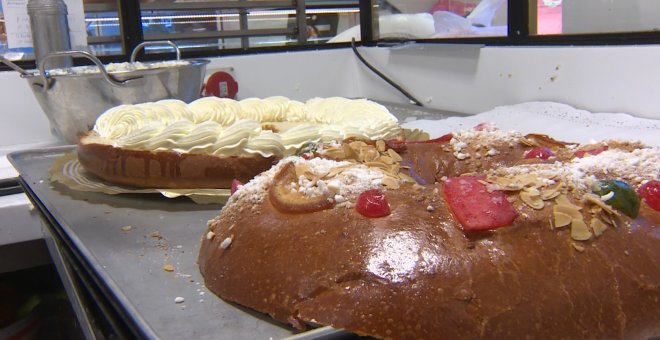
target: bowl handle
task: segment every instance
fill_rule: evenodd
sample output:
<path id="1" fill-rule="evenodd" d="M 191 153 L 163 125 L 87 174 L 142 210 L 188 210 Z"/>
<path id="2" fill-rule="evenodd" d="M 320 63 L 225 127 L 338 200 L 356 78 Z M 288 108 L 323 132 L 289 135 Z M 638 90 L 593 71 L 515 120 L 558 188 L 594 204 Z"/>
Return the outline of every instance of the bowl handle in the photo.
<path id="1" fill-rule="evenodd" d="M 2 56 L 0 56 L 0 63 L 3 63 L 8 66 L 14 70 L 18 72 L 23 76 L 28 76 L 31 74 L 19 66 L 11 61 Z"/>
<path id="2" fill-rule="evenodd" d="M 116 79 L 106 71 L 105 67 L 99 59 L 91 53 L 84 51 L 60 51 L 56 52 L 53 52 L 43 57 L 38 66 L 40 76 L 42 80 L 42 84 L 35 83 L 34 85 L 41 86 L 43 92 L 50 87 L 50 79 L 51 77 L 45 69 L 46 61 L 52 58 L 65 56 L 84 57 L 92 61 L 98 68 L 106 81 L 115 86 L 121 86 L 134 79 L 129 79 L 121 81 Z"/>
<path id="3" fill-rule="evenodd" d="M 130 61 L 132 63 L 134 63 L 138 53 L 142 49 L 146 46 L 149 45 L 168 45 L 172 47 L 175 51 L 176 53 L 176 60 L 180 60 L 181 58 L 181 53 L 179 48 L 174 42 L 167 40 L 163 41 L 146 41 L 139 44 L 134 48 L 131 54 Z"/>

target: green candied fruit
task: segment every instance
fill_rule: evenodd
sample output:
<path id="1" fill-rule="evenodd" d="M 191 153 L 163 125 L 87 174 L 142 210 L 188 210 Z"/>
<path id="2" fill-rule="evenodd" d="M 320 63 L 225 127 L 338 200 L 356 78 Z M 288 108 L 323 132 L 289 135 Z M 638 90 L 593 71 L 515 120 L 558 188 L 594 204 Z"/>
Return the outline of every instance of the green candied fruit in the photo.
<path id="1" fill-rule="evenodd" d="M 317 151 L 319 146 L 316 142 L 308 142 L 304 144 L 296 151 L 295 155 L 298 156 L 304 157 L 313 155 L 313 153 Z"/>
<path id="2" fill-rule="evenodd" d="M 600 180 L 597 184 L 593 191 L 596 194 L 602 197 L 606 203 L 626 215 L 632 218 L 636 218 L 638 214 L 640 206 L 640 199 L 634 190 L 625 182 L 618 180 Z"/>

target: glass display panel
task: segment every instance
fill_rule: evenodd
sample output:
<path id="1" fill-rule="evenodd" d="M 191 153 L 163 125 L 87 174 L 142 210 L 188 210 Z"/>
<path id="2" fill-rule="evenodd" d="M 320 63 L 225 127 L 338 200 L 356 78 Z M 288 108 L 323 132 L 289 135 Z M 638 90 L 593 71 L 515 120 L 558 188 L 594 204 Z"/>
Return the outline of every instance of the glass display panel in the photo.
<path id="1" fill-rule="evenodd" d="M 79 2 L 67 0 L 68 24 L 71 31 L 71 49 L 76 50 L 83 50 L 92 52 L 98 56 L 104 56 L 122 54 L 120 33 L 116 0 L 84 0 Z M 34 54 L 28 13 L 26 7 L 28 0 L 17 1 L 3 0 L 0 3 L 0 54 L 11 60 L 34 60 Z"/>
<path id="2" fill-rule="evenodd" d="M 507 0 L 427 0 L 417 1 L 395 0 L 388 0 L 378 2 L 379 28 L 378 33 L 380 40 L 395 39 L 431 39 L 503 36 L 507 36 Z"/>
<path id="3" fill-rule="evenodd" d="M 308 45 L 332 42 L 337 33 L 359 24 L 359 14 L 358 1 L 308 1 L 305 4 L 304 12 L 298 13 L 298 5 L 296 1 L 228 1 L 223 3 L 197 1 L 193 3 L 178 2 L 174 4 L 163 1 L 142 6 L 142 25 L 145 40 L 174 40 L 182 50 L 203 50 L 242 49 L 281 46 Z"/>
<path id="4" fill-rule="evenodd" d="M 536 4 L 536 30 L 531 30 L 531 35 L 558 35 L 634 32 L 660 31 L 660 1 L 654 0 L 587 0 L 573 1 L 551 0 L 538 0 Z"/>
<path id="5" fill-rule="evenodd" d="M 118 55 L 123 53 L 121 41 L 121 30 L 116 0 L 85 0 L 85 23 L 89 50 L 98 56 L 103 56 Z"/>

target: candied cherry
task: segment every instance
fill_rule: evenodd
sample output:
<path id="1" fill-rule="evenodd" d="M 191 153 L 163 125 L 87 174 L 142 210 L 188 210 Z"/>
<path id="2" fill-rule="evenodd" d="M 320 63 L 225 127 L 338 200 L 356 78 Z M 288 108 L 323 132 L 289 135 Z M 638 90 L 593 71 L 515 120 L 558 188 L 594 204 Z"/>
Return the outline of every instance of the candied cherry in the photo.
<path id="1" fill-rule="evenodd" d="M 524 158 L 525 159 L 539 159 L 546 160 L 550 158 L 555 156 L 555 154 L 551 149 L 547 147 L 540 146 L 532 149 L 525 153 Z"/>
<path id="2" fill-rule="evenodd" d="M 640 186 L 637 192 L 648 206 L 657 211 L 660 211 L 660 181 L 650 181 Z"/>
<path id="3" fill-rule="evenodd" d="M 381 217 L 386 216 L 390 214 L 390 209 L 389 204 L 386 197 L 384 193 L 379 190 L 375 189 L 371 189 L 361 193 L 357 199 L 356 208 L 357 211 L 364 216 L 369 217 Z"/>
<path id="4" fill-rule="evenodd" d="M 638 214 L 640 206 L 640 199 L 632 188 L 625 182 L 618 180 L 602 180 L 597 182 L 596 186 L 593 191 L 596 194 L 602 197 L 606 203 L 628 216 L 632 218 L 636 218 Z"/>
<path id="5" fill-rule="evenodd" d="M 239 189 L 243 186 L 243 182 L 242 184 L 239 180 L 236 179 L 233 179 L 231 183 L 231 187 L 230 191 L 232 195 Z"/>
<path id="6" fill-rule="evenodd" d="M 580 150 L 578 150 L 574 153 L 576 157 L 580 158 L 584 158 L 585 156 L 592 155 L 597 155 L 603 152 L 604 151 L 608 150 L 608 146 L 604 145 L 593 145 Z"/>
<path id="7" fill-rule="evenodd" d="M 483 178 L 475 176 L 463 176 L 450 178 L 443 183 L 443 192 L 451 211 L 466 232 L 475 231 L 489 230 L 509 225 L 514 221 L 518 214 L 515 208 L 507 199 L 506 195 L 503 191 L 495 190 L 489 191 L 485 184 L 483 184 Z"/>

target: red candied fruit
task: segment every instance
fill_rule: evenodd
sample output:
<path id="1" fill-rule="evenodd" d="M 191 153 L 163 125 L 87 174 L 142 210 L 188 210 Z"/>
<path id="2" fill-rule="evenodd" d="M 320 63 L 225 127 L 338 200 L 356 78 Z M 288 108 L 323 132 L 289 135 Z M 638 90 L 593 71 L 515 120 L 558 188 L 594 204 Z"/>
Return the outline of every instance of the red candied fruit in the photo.
<path id="1" fill-rule="evenodd" d="M 584 149 L 579 150 L 574 153 L 576 157 L 581 158 L 583 158 L 588 155 L 597 155 L 603 152 L 604 151 L 608 150 L 608 146 L 604 145 L 598 145 L 596 146 L 591 146 Z"/>
<path id="2" fill-rule="evenodd" d="M 238 180 L 237 179 L 233 179 L 231 183 L 231 187 L 230 191 L 232 195 L 241 187 L 242 187 L 243 183 L 242 183 Z"/>
<path id="3" fill-rule="evenodd" d="M 524 158 L 527 159 L 535 159 L 533 158 L 545 160 L 555 156 L 554 152 L 550 149 L 551 148 L 539 146 L 532 149 L 525 153 Z"/>
<path id="4" fill-rule="evenodd" d="M 361 193 L 357 199 L 356 208 L 357 211 L 364 216 L 373 218 L 386 216 L 390 214 L 390 209 L 389 204 L 386 197 L 384 193 L 379 190 L 375 189 L 371 189 Z"/>
<path id="5" fill-rule="evenodd" d="M 638 190 L 638 193 L 643 200 L 648 206 L 657 211 L 660 211 L 660 181 L 649 181 L 641 186 Z"/>
<path id="6" fill-rule="evenodd" d="M 517 211 L 508 200 L 504 192 L 497 190 L 489 191 L 485 184 L 482 183 L 483 178 L 474 176 L 462 176 L 450 178 L 444 182 L 443 187 L 445 198 L 449 206 L 451 211 L 466 232 L 488 230 L 510 225 L 518 215 Z"/>

